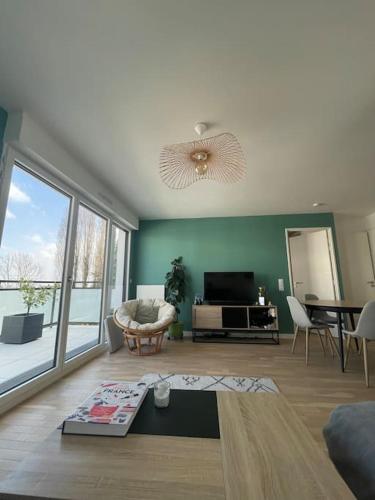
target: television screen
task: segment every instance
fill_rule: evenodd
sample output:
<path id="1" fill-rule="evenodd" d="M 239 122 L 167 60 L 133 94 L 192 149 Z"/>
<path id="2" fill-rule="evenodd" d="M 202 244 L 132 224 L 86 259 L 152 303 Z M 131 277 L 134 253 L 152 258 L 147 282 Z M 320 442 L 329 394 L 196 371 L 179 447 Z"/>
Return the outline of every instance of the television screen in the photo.
<path id="1" fill-rule="evenodd" d="M 204 272 L 204 297 L 207 302 L 211 304 L 240 304 L 242 305 L 254 303 L 254 272 Z"/>

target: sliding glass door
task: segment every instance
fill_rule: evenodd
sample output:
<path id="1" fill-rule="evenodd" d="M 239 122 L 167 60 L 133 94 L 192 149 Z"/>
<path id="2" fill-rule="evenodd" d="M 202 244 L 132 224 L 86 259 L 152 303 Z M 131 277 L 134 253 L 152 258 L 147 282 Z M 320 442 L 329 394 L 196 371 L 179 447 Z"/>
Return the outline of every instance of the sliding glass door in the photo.
<path id="1" fill-rule="evenodd" d="M 73 270 L 73 274 L 70 279 L 71 287 L 69 318 L 67 341 L 65 359 L 68 360 L 98 344 L 100 340 L 102 307 L 106 253 L 107 223 L 106 219 L 83 204 L 79 204 L 78 215 Z"/>
<path id="2" fill-rule="evenodd" d="M 72 359 L 78 365 L 103 347 L 105 341 L 102 334 L 103 313 L 111 312 L 126 298 L 126 267 L 129 239 L 127 230 L 112 221 L 112 215 L 88 200 L 85 195 L 48 170 L 9 148 L 4 169 L 0 178 L 0 393 L 2 400 L 14 400 L 14 394 L 7 394 L 17 387 L 20 397 L 26 395 L 30 384 L 43 384 L 50 377 L 65 373 Z"/>
<path id="3" fill-rule="evenodd" d="M 21 166 L 13 164 L 0 251 L 0 394 L 56 366 L 56 356 L 59 334 L 62 289 L 71 201 L 71 197 Z"/>

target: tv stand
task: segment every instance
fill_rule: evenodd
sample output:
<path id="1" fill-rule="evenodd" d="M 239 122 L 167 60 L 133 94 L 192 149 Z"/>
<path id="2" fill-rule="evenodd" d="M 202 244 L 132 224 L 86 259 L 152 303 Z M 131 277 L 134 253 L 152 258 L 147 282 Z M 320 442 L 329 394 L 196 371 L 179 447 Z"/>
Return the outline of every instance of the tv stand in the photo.
<path id="1" fill-rule="evenodd" d="M 251 306 L 247 305 L 193 305 L 192 312 L 192 336 L 193 342 L 254 343 L 266 343 L 279 344 L 279 339 L 278 316 L 277 306 L 271 305 L 264 306 L 254 305 Z"/>

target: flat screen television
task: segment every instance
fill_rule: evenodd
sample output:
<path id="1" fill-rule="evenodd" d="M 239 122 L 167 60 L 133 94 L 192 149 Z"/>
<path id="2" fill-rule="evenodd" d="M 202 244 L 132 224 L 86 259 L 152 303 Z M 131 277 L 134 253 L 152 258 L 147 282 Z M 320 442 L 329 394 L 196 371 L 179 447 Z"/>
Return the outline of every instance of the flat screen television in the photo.
<path id="1" fill-rule="evenodd" d="M 204 272 L 204 299 L 210 304 L 246 305 L 253 303 L 255 299 L 254 278 L 254 272 Z"/>

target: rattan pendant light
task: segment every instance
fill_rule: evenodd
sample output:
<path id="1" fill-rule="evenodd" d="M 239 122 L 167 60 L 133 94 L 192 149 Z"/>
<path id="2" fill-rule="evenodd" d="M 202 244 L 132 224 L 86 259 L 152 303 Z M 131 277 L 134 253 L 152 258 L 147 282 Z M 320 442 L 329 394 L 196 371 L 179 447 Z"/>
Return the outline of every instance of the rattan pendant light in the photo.
<path id="1" fill-rule="evenodd" d="M 223 133 L 216 136 L 197 140 L 185 143 L 176 144 L 163 147 L 160 156 L 160 174 L 163 181 L 167 186 L 173 189 L 183 189 L 200 180 L 208 179 L 224 183 L 233 183 L 242 179 L 245 173 L 245 160 L 239 142 L 233 134 L 229 133 Z M 205 124 L 199 122 L 195 127 L 196 132 L 201 135 L 205 132 L 207 128 Z"/>

